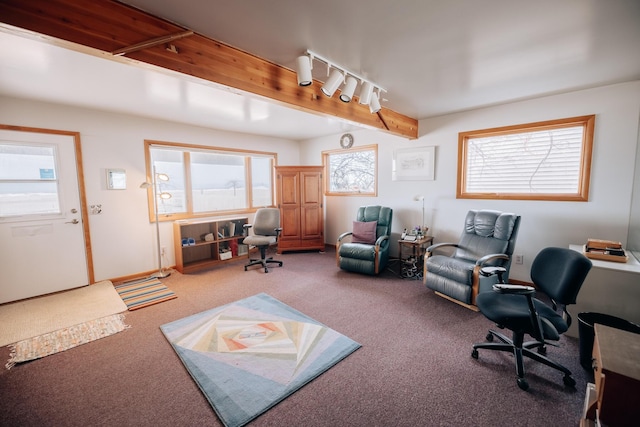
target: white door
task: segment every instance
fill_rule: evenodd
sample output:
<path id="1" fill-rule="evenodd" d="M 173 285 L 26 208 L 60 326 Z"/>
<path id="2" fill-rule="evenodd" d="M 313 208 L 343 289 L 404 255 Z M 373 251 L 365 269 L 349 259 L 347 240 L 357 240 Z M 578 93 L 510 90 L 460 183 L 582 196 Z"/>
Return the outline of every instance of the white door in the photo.
<path id="1" fill-rule="evenodd" d="M 0 129 L 0 303 L 12 301 L 78 287 L 89 284 L 89 279 L 77 169 L 75 140 L 76 134 L 68 132 L 42 131 L 29 129 L 29 131 Z"/>

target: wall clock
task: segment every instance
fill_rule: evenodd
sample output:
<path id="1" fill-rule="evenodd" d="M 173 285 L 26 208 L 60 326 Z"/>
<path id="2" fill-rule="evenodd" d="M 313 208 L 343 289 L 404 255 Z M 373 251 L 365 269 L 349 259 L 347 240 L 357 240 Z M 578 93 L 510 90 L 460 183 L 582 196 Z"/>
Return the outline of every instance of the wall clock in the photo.
<path id="1" fill-rule="evenodd" d="M 340 144 L 342 148 L 347 149 L 352 147 L 354 140 L 352 135 L 348 133 L 341 135 L 340 142 Z"/>

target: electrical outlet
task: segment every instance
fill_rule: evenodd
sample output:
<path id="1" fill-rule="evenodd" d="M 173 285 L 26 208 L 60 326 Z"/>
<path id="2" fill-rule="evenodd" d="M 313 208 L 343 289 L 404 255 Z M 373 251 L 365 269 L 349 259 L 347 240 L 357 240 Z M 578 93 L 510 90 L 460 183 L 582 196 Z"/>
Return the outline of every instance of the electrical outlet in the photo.
<path id="1" fill-rule="evenodd" d="M 515 264 L 523 264 L 524 260 L 524 258 L 522 254 L 518 254 L 514 256 L 515 260 Z"/>
<path id="2" fill-rule="evenodd" d="M 161 255 L 164 256 L 165 256 L 166 251 L 166 247 L 162 246 L 164 247 L 161 247 Z"/>

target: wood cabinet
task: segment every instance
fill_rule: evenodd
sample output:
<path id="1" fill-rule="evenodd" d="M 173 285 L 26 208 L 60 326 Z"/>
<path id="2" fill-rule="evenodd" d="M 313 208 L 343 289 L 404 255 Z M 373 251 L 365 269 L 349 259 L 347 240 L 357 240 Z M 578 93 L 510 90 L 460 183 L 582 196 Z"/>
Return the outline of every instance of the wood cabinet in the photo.
<path id="1" fill-rule="evenodd" d="M 278 252 L 302 250 L 324 250 L 324 241 L 323 166 L 277 166 L 276 171 L 276 194 L 277 206 L 280 210 L 282 231 L 278 243 Z"/>
<path id="2" fill-rule="evenodd" d="M 248 222 L 246 218 L 232 218 L 226 219 L 187 221 L 174 221 L 174 245 L 177 270 L 182 273 L 186 273 L 210 267 L 223 262 L 242 256 L 247 256 L 248 246 L 241 244 L 244 238 L 243 227 Z"/>

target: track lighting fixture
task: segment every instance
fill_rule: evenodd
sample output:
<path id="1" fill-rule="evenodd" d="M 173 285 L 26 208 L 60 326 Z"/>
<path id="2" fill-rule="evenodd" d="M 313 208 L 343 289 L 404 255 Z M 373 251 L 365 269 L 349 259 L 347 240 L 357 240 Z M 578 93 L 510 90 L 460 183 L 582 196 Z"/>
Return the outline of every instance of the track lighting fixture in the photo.
<path id="1" fill-rule="evenodd" d="M 351 102 L 352 99 L 359 82 L 361 83 L 361 89 L 359 95 L 359 103 L 363 105 L 369 105 L 371 113 L 376 113 L 381 110 L 380 103 L 380 97 L 386 90 L 367 79 L 349 71 L 348 70 L 309 50 L 307 50 L 306 54 L 298 57 L 296 60 L 298 86 L 310 86 L 313 82 L 312 71 L 314 59 L 327 65 L 327 72 L 328 78 L 321 88 L 322 93 L 328 97 L 332 97 L 336 90 L 344 83 L 344 87 L 341 89 L 340 100 L 346 103 Z"/>
<path id="2" fill-rule="evenodd" d="M 344 76 L 340 70 L 334 69 L 330 74 L 329 78 L 321 88 L 321 90 L 327 97 L 331 97 L 338 88 L 344 81 Z"/>
<path id="3" fill-rule="evenodd" d="M 308 86 L 312 84 L 312 61 L 310 57 L 304 55 L 297 58 L 297 78 L 299 86 Z"/>
<path id="4" fill-rule="evenodd" d="M 369 104 L 369 108 L 371 113 L 374 114 L 380 111 L 381 107 L 379 100 L 379 96 L 376 92 L 372 92 L 371 98 Z"/>
<path id="5" fill-rule="evenodd" d="M 360 94 L 359 97 L 359 103 L 364 105 L 368 105 L 370 102 L 373 91 L 373 85 L 369 82 L 364 82 L 361 88 Z"/>
<path id="6" fill-rule="evenodd" d="M 350 102 L 352 98 L 356 88 L 357 84 L 357 80 L 352 76 L 347 76 L 344 88 L 341 91 L 340 97 L 341 101 L 346 102 Z"/>

